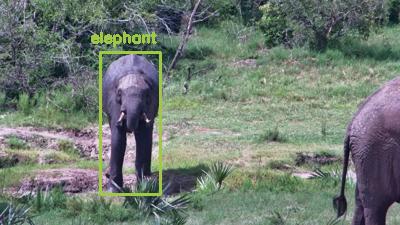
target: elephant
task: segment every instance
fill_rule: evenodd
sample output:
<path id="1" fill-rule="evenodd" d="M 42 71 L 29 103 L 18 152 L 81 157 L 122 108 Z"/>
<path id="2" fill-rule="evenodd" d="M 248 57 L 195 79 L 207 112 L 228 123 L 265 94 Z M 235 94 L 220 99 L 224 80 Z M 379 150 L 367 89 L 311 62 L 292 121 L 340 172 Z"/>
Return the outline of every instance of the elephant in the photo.
<path id="1" fill-rule="evenodd" d="M 397 77 L 384 85 L 374 93 L 367 98 L 360 106 L 347 128 L 344 143 L 344 158 L 340 194 L 333 199 L 333 204 L 339 218 L 345 213 L 347 206 L 345 195 L 346 174 L 348 169 L 350 153 L 355 167 L 356 176 L 357 178 L 355 192 L 355 208 L 352 225 L 385 225 L 388 208 L 394 203 L 400 201 L 400 77 Z"/>
<path id="2" fill-rule="evenodd" d="M 111 132 L 111 153 L 109 169 L 106 175 L 110 178 L 107 186 L 107 190 L 113 192 L 118 192 L 123 185 L 123 179 L 122 170 L 127 141 L 127 133 L 134 133 L 136 144 L 136 158 L 135 163 L 136 175 L 139 181 L 142 177 L 151 175 L 151 163 L 152 139 L 154 120 L 158 113 L 158 100 L 159 95 L 158 84 L 158 73 L 154 65 L 143 56 L 135 55 L 125 55 L 112 62 L 108 68 L 103 79 L 103 91 L 102 95 L 103 109 L 107 116 Z"/>

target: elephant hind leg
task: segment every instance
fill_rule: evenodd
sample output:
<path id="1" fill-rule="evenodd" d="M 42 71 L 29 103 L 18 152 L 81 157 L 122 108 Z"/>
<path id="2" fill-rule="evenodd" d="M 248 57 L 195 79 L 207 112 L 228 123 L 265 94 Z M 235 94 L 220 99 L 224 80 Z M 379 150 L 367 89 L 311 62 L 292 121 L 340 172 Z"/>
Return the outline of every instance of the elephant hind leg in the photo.
<path id="1" fill-rule="evenodd" d="M 386 203 L 384 204 L 379 205 L 376 207 L 370 208 L 366 208 L 364 209 L 364 213 L 365 217 L 366 225 L 385 225 L 386 223 L 386 217 L 387 211 L 389 208 L 391 204 Z"/>
<path id="2" fill-rule="evenodd" d="M 355 194 L 355 209 L 353 218 L 352 225 L 365 225 L 364 208 L 361 201 L 359 192 L 358 185 L 356 185 Z"/>

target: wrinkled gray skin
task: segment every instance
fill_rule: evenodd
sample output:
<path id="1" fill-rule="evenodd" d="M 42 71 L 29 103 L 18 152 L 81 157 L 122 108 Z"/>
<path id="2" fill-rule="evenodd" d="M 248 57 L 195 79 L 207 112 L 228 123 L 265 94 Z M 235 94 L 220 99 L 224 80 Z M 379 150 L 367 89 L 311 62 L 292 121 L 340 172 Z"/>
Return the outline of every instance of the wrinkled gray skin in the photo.
<path id="1" fill-rule="evenodd" d="M 110 165 L 108 175 L 118 186 L 123 187 L 123 181 L 122 170 L 126 145 L 126 132 L 134 132 L 136 143 L 136 159 L 135 164 L 137 175 L 139 179 L 143 176 L 149 176 L 151 173 L 151 163 L 152 135 L 154 119 L 157 115 L 158 107 L 158 73 L 153 64 L 146 60 L 144 57 L 135 55 L 126 55 L 111 63 L 107 70 L 103 79 L 103 110 L 107 114 L 111 131 L 111 152 Z M 110 180 L 107 190 L 115 192 L 117 190 Z M 126 113 L 122 120 L 119 120 L 122 112 Z"/>
<path id="2" fill-rule="evenodd" d="M 400 200 L 400 76 L 386 84 L 368 98 L 361 106 L 348 127 L 344 148 L 344 161 L 341 192 L 339 196 L 334 199 L 334 204 L 339 216 L 343 215 L 346 210 L 346 200 L 344 194 L 346 175 L 350 153 L 355 166 L 357 178 L 355 195 L 356 201 L 356 205 L 352 225 L 384 225 L 387 211 L 391 204 Z"/>

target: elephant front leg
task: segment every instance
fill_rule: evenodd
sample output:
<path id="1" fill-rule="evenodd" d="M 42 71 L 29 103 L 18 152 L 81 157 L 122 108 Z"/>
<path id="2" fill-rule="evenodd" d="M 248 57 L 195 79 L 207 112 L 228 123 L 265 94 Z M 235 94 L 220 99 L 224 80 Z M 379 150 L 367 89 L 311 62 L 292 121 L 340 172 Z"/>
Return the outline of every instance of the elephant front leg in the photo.
<path id="1" fill-rule="evenodd" d="M 150 123 L 152 124 L 148 124 L 147 125 L 145 121 L 140 121 L 139 126 L 137 131 L 135 131 L 136 149 L 136 158 L 135 163 L 136 171 L 138 179 L 140 181 L 143 176 L 150 176 L 151 174 L 151 162 L 152 144 L 153 122 Z"/>
<path id="2" fill-rule="evenodd" d="M 110 177 L 118 186 L 122 188 L 123 186 L 123 177 L 122 172 L 124 157 L 126 146 L 126 133 L 124 129 L 122 128 L 114 127 L 111 131 L 111 153 L 109 173 Z M 112 192 L 117 192 L 119 191 L 117 187 L 110 181 L 109 180 L 108 186 L 108 190 Z"/>

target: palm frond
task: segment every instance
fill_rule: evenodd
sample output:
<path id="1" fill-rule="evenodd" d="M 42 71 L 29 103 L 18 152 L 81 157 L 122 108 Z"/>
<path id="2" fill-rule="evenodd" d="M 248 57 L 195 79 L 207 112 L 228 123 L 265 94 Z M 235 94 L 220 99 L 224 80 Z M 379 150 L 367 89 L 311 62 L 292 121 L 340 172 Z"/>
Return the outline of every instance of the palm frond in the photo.
<path id="1" fill-rule="evenodd" d="M 35 225 L 34 224 L 32 220 L 32 216 L 29 215 L 29 212 L 30 208 L 25 206 L 19 205 L 14 206 L 14 205 L 10 203 L 0 214 L 0 224 L 5 225 L 21 225 L 27 223 L 31 225 Z"/>

